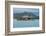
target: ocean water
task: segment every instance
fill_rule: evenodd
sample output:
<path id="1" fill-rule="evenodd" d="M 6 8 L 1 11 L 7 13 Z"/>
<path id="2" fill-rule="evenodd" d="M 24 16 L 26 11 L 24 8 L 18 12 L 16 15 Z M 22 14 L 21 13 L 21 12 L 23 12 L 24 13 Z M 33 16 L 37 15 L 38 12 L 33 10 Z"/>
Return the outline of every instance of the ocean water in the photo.
<path id="1" fill-rule="evenodd" d="M 30 27 L 39 27 L 39 19 L 33 19 L 24 21 L 26 20 L 19 20 L 13 19 L 13 28 L 19 28 Z"/>

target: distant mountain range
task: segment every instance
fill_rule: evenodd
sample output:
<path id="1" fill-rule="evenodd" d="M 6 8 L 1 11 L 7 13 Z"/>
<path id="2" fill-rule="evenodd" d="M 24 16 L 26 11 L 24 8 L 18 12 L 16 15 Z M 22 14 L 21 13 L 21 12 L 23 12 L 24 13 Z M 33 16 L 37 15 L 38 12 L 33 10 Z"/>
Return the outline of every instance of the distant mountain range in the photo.
<path id="1" fill-rule="evenodd" d="M 17 16 L 39 16 L 39 13 L 35 12 L 31 12 L 27 13 L 29 12 L 26 12 L 22 13 L 15 13 L 12 15 Z"/>

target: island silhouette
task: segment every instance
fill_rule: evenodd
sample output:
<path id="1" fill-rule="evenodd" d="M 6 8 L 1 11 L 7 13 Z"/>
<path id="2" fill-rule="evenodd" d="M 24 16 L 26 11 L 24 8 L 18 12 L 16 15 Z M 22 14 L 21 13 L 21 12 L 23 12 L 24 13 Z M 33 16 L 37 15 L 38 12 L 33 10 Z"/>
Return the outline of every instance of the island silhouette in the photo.
<path id="1" fill-rule="evenodd" d="M 19 20 L 26 20 L 35 19 L 39 19 L 39 16 L 38 16 L 31 12 L 25 12 L 21 13 L 14 13 L 13 16 L 14 14 L 13 18 Z"/>

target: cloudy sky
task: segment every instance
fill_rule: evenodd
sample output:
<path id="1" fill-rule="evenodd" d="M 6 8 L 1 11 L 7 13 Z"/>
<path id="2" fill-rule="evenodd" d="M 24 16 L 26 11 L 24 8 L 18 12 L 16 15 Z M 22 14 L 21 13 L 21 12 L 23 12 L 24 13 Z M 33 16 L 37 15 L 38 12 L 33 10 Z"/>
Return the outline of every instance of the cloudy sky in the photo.
<path id="1" fill-rule="evenodd" d="M 39 9 L 37 8 L 38 9 L 32 8 L 33 9 L 29 8 L 13 8 L 13 12 L 15 13 L 19 13 L 28 12 L 39 12 Z"/>

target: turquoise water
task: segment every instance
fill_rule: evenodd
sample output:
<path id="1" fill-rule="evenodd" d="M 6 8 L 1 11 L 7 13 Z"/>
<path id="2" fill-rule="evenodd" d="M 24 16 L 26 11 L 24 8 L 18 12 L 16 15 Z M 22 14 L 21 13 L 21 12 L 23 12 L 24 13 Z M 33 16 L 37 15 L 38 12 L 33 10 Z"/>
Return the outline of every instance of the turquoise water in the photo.
<path id="1" fill-rule="evenodd" d="M 13 19 L 13 28 L 19 28 L 30 27 L 39 27 L 39 19 L 34 19 L 23 21 L 25 20 L 19 20 Z"/>

